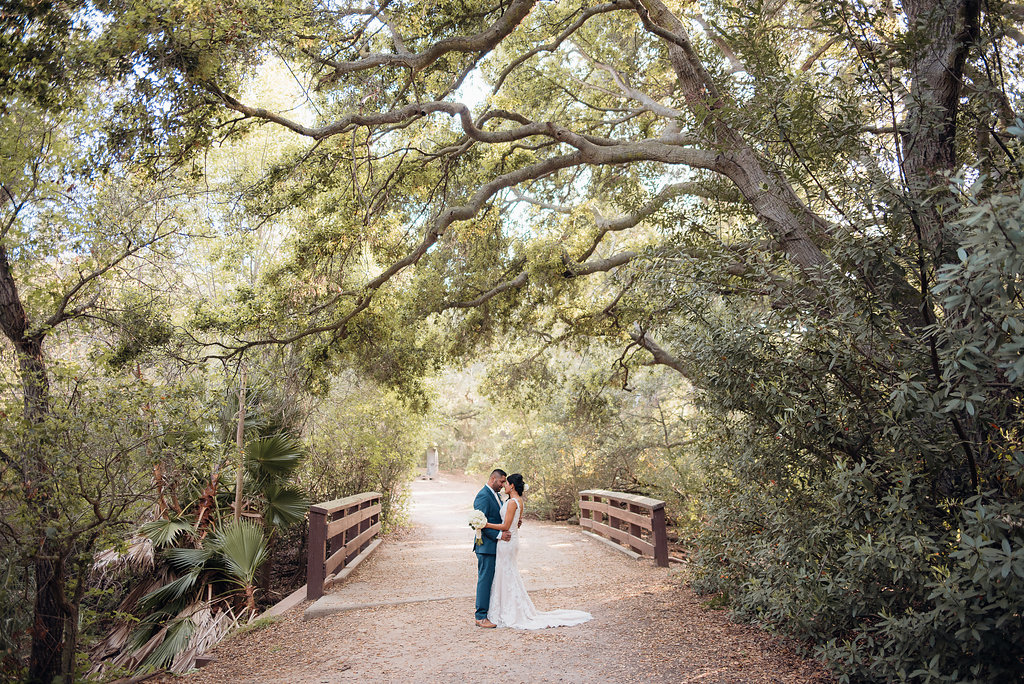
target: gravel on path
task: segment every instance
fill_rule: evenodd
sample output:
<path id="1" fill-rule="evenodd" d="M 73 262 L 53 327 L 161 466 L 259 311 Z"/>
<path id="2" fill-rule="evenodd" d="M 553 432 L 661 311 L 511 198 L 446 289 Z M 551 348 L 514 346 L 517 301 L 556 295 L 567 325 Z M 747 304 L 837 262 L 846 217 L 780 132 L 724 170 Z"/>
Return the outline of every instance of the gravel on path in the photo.
<path id="1" fill-rule="evenodd" d="M 823 684 L 832 681 L 818 663 L 800 658 L 791 646 L 765 632 L 730 621 L 724 611 L 709 610 L 683 585 L 677 568 L 658 568 L 649 560 L 635 560 L 581 534 L 578 528 L 533 520 L 523 522 L 520 561 L 525 582 L 538 609 L 571 608 L 590 611 L 595 619 L 580 626 L 533 631 L 477 628 L 472 617 L 476 567 L 467 520 L 473 497 L 482 484 L 444 473 L 440 480 L 416 480 L 413 485 L 412 526 L 388 538 L 343 584 L 328 594 L 338 611 L 303 620 L 306 602 L 267 627 L 230 637 L 211 653 L 217 661 L 184 678 L 190 684 L 382 682 L 650 682 Z"/>

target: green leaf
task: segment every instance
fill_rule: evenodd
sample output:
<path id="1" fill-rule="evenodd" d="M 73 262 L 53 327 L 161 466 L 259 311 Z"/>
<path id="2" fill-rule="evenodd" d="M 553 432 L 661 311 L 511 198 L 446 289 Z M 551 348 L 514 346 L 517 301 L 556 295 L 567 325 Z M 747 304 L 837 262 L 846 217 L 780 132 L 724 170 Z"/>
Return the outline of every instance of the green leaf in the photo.
<path id="1" fill-rule="evenodd" d="M 180 652 L 186 648 L 195 630 L 195 623 L 189 618 L 184 618 L 175 622 L 168 627 L 164 639 L 140 665 L 144 669 L 148 667 L 161 668 L 168 666 Z"/>
<path id="2" fill-rule="evenodd" d="M 140 534 L 149 538 L 153 543 L 155 547 L 160 547 L 169 545 L 174 543 L 175 539 L 183 532 L 192 532 L 193 528 L 191 524 L 183 520 L 173 519 L 161 519 L 145 523 L 140 530 Z"/>
<path id="3" fill-rule="evenodd" d="M 244 586 L 253 584 L 259 566 L 267 559 L 268 551 L 262 529 L 255 523 L 243 519 L 232 522 L 215 532 L 213 542 L 225 565 L 227 572 L 239 583 Z"/>
<path id="4" fill-rule="evenodd" d="M 310 503 L 299 489 L 292 487 L 279 487 L 275 485 L 267 487 L 263 492 L 267 500 L 264 516 L 267 525 L 278 527 L 286 526 L 300 522 L 304 519 Z"/>
<path id="5" fill-rule="evenodd" d="M 292 475 L 299 464 L 304 453 L 301 443 L 289 435 L 275 435 L 251 441 L 246 447 L 246 466 L 252 476 L 258 481 L 269 479 L 285 480 Z"/>
<path id="6" fill-rule="evenodd" d="M 175 605 L 192 590 L 196 587 L 201 570 L 197 568 L 145 595 L 139 601 L 139 607 L 146 612 L 151 612 L 160 609 L 166 609 L 170 605 Z"/>
<path id="7" fill-rule="evenodd" d="M 179 572 L 188 572 L 197 568 L 201 568 L 214 554 L 213 550 L 205 548 L 201 549 L 185 548 L 176 547 L 165 550 L 164 555 L 172 567 Z"/>

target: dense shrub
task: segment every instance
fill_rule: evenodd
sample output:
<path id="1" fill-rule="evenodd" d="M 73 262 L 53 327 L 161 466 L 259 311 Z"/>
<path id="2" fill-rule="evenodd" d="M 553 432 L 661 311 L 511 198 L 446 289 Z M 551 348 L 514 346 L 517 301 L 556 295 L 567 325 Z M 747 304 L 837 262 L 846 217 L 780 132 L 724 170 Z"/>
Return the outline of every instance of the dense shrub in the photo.
<path id="1" fill-rule="evenodd" d="M 931 483 L 918 470 L 886 464 L 838 463 L 830 476 L 802 487 L 776 481 L 716 476 L 708 507 L 694 582 L 698 590 L 726 593 L 737 613 L 816 643 L 816 653 L 830 662 L 842 681 L 1012 681 L 1024 669 L 1024 502 L 1024 453 L 1017 451 L 998 465 L 997 488 L 960 502 L 950 500 L 936 506 Z"/>
<path id="2" fill-rule="evenodd" d="M 420 461 L 427 442 L 422 416 L 394 393 L 369 380 L 357 378 L 350 373 L 337 381 L 328 398 L 311 416 L 308 422 L 307 457 L 299 481 L 311 501 L 331 500 L 367 491 L 379 491 L 382 495 L 382 518 L 386 526 L 392 527 L 399 522 L 404 509 L 405 486 Z"/>
<path id="3" fill-rule="evenodd" d="M 958 262 L 940 269 L 934 289 L 937 320 L 912 330 L 894 323 L 893 312 L 877 301 L 844 311 L 841 282 L 827 319 L 797 318 L 782 308 L 773 312 L 719 308 L 715 328 L 694 336 L 704 364 L 718 374 L 718 385 L 701 389 L 702 417 L 695 422 L 707 483 L 693 579 L 698 590 L 724 593 L 737 613 L 807 640 L 844 681 L 986 682 L 1019 680 L 1024 668 L 1024 454 L 1020 440 L 1024 335 L 1024 198 L 1019 191 L 983 194 L 984 180 L 961 192 Z M 865 251 L 849 257 L 880 260 L 879 254 Z"/>

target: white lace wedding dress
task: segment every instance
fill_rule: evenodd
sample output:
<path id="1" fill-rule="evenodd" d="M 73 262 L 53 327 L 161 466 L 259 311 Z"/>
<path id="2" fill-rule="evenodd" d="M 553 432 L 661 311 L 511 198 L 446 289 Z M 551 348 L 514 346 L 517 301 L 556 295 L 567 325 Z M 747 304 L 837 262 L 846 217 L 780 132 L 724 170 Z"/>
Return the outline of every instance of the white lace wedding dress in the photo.
<path id="1" fill-rule="evenodd" d="M 511 538 L 509 542 L 498 541 L 497 546 L 495 573 L 491 591 L 488 613 L 488 619 L 499 627 L 533 630 L 553 627 L 577 625 L 592 619 L 592 615 L 583 611 L 563 609 L 541 612 L 537 611 L 527 592 L 518 568 L 519 531 L 518 524 L 520 512 L 518 506 L 511 527 Z M 504 520 L 508 504 L 507 500 L 501 507 L 501 515 Z"/>

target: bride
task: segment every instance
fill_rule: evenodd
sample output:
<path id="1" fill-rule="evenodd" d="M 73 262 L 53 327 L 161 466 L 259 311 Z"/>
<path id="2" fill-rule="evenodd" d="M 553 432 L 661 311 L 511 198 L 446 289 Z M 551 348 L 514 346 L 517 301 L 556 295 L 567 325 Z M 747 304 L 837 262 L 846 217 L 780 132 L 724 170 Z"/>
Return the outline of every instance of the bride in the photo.
<path id="1" fill-rule="evenodd" d="M 552 627 L 577 625 L 590 620 L 592 615 L 583 611 L 562 609 L 545 612 L 538 612 L 527 592 L 519 571 L 517 559 L 519 546 L 519 523 L 523 508 L 522 496 L 526 488 L 522 474 L 513 474 L 508 476 L 504 489 L 509 498 L 502 504 L 501 513 L 503 522 L 499 524 L 487 523 L 486 528 L 512 532 L 508 542 L 499 540 L 497 544 L 495 572 L 491 592 L 487 618 L 499 627 L 506 627 L 531 630 Z"/>

